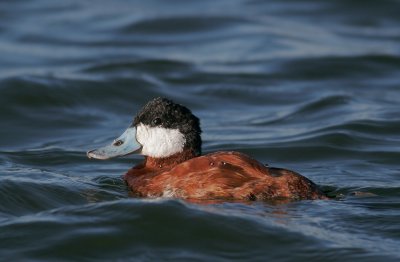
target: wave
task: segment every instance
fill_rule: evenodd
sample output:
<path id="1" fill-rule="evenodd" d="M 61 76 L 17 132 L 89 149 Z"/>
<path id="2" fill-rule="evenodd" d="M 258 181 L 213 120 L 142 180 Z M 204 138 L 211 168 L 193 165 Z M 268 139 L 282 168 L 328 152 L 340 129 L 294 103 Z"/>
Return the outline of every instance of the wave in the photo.
<path id="1" fill-rule="evenodd" d="M 85 68 L 81 70 L 81 72 L 88 73 L 108 73 L 117 71 L 118 72 L 132 72 L 130 73 L 139 72 L 150 72 L 157 75 L 162 73 L 167 74 L 172 74 L 177 71 L 181 72 L 186 71 L 192 69 L 192 64 L 181 61 L 176 60 L 156 59 L 138 59 L 134 60 L 131 60 L 127 60 L 107 61 L 102 63 L 90 65 Z"/>
<path id="2" fill-rule="evenodd" d="M 168 260 L 229 261 L 233 260 L 314 261 L 397 261 L 399 257 L 399 141 L 399 27 L 398 2 L 392 0 L 363 2 L 338 0 L 329 1 L 200 1 L 103 1 L 95 6 L 92 2 L 38 0 L 22 4 L 18 1 L 3 1 L 1 11 L 0 117 L 2 125 L 0 132 L 0 257 L 6 261 L 27 260 Z M 141 161 L 143 157 L 131 157 L 102 162 L 90 160 L 85 155 L 86 150 L 111 142 L 130 122 L 136 111 L 150 99 L 157 96 L 166 96 L 186 105 L 201 117 L 205 152 L 220 150 L 237 150 L 248 154 L 262 162 L 295 170 L 313 180 L 336 199 L 331 201 L 303 201 L 287 203 L 243 202 L 196 203 L 177 200 L 130 198 L 128 189 L 121 177 L 128 168 Z"/>
<path id="3" fill-rule="evenodd" d="M 357 239 L 363 235 L 359 232 L 352 235 L 342 231 L 341 227 L 332 227 L 329 222 L 339 217 L 335 214 L 317 223 L 313 219 L 302 213 L 305 205 L 291 204 L 285 207 L 278 207 L 257 205 L 227 204 L 216 206 L 197 206 L 174 200 L 138 200 L 126 199 L 76 206 L 67 206 L 20 217 L 1 221 L 2 239 L 7 237 L 8 241 L 2 241 L 2 253 L 18 258 L 28 257 L 33 258 L 56 258 L 75 259 L 81 257 L 88 257 L 104 260 L 119 258 L 152 259 L 162 258 L 181 259 L 240 259 L 250 257 L 255 260 L 263 260 L 267 257 L 279 261 L 288 261 L 287 254 L 290 250 L 290 259 L 307 257 L 311 261 L 318 261 L 327 254 L 337 258 L 355 259 L 361 254 L 373 256 L 384 253 L 389 259 L 393 254 L 394 241 L 388 241 L 383 245 L 375 243 L 374 248 L 354 253 L 354 249 L 361 245 L 371 244 L 373 240 Z M 19 245 L 18 251 L 12 247 L 8 253 L 3 251 L 16 244 L 18 232 L 29 226 L 29 236 L 23 239 L 24 245 Z M 332 209 L 342 208 L 342 220 L 349 219 L 354 220 L 352 213 L 344 204 L 337 202 Z M 343 248 L 338 255 L 337 248 L 348 245 L 346 238 L 356 240 L 350 249 Z M 324 203 L 314 202 L 314 213 L 319 213 L 318 208 L 325 207 Z M 305 219 L 301 225 L 297 222 L 299 218 Z M 69 253 L 65 250 L 76 250 Z M 363 210 L 359 206 L 358 211 Z M 84 249 L 80 248 L 84 244 Z M 282 249 L 283 244 L 286 248 Z"/>
<path id="4" fill-rule="evenodd" d="M 242 25 L 250 21 L 237 16 L 207 15 L 209 16 L 186 16 L 156 17 L 143 19 L 124 26 L 120 29 L 122 33 L 156 34 L 160 35 L 181 34 L 185 33 L 190 35 L 197 34 L 204 32 L 208 34 L 213 30 L 218 30 L 228 29 L 235 25 Z"/>

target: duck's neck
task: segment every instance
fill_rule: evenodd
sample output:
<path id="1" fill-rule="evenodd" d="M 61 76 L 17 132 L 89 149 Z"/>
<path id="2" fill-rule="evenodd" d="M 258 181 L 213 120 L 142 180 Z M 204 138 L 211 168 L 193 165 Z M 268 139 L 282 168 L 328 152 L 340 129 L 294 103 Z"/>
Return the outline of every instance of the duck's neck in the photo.
<path id="1" fill-rule="evenodd" d="M 179 164 L 197 156 L 192 150 L 183 150 L 185 151 L 170 156 L 165 158 L 155 158 L 147 156 L 145 156 L 144 165 L 146 168 L 157 169 L 166 169 L 171 168 Z"/>

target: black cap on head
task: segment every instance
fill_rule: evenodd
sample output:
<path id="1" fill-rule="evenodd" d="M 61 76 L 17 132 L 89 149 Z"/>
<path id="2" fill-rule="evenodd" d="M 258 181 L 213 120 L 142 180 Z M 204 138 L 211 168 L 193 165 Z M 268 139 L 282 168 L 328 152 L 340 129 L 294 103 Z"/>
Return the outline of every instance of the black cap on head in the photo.
<path id="1" fill-rule="evenodd" d="M 134 119 L 133 124 L 135 127 L 141 123 L 148 126 L 157 127 L 155 126 L 171 129 L 177 129 L 185 136 L 186 142 L 184 148 L 191 150 L 197 155 L 201 155 L 201 131 L 199 118 L 195 117 L 189 109 L 166 98 L 155 98 L 147 103 L 137 115 Z"/>

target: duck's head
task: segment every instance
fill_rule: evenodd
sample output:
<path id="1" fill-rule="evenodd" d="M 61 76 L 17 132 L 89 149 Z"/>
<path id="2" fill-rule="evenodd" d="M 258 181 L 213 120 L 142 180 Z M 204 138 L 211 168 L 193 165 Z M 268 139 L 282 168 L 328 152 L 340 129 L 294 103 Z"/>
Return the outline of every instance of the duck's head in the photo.
<path id="1" fill-rule="evenodd" d="M 193 156 L 197 156 L 201 154 L 201 132 L 199 120 L 189 109 L 170 100 L 163 98 L 156 98 L 147 103 L 135 117 L 132 124 L 128 128 L 122 135 L 113 141 L 113 143 L 107 146 L 87 152 L 88 158 L 105 159 L 136 153 L 155 158 L 165 158 L 188 150 Z"/>

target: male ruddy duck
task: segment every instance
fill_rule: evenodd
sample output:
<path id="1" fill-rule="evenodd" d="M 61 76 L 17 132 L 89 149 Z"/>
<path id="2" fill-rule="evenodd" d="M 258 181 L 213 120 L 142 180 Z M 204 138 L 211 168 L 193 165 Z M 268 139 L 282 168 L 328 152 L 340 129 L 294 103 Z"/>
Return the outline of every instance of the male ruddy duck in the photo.
<path id="1" fill-rule="evenodd" d="M 313 182 L 298 173 L 288 170 L 266 166 L 246 155 L 238 152 L 228 152 L 224 151 L 201 155 L 201 132 L 199 120 L 189 109 L 164 98 L 156 98 L 145 105 L 125 132 L 110 145 L 87 152 L 88 158 L 104 159 L 136 153 L 144 155 L 144 162 L 128 170 L 124 177 L 134 194 L 141 197 L 168 197 L 199 200 L 237 200 L 326 199 L 326 197 Z"/>

